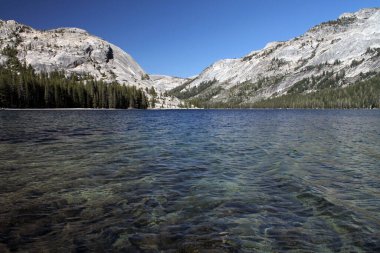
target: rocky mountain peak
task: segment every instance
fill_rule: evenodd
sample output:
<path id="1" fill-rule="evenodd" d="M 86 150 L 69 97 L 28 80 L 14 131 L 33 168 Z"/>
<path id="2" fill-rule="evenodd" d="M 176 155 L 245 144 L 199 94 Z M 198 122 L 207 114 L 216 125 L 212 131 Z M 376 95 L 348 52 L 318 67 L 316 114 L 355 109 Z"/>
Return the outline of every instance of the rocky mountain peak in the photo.
<path id="1" fill-rule="evenodd" d="M 89 35 L 89 33 L 85 30 L 84 29 L 68 27 L 69 28 L 60 28 L 48 30 L 48 32 L 57 33 L 76 33 L 80 34 Z"/>
<path id="2" fill-rule="evenodd" d="M 142 78 L 147 74 L 143 70 L 134 60 L 131 56 L 118 47 L 98 37 L 91 35 L 85 30 L 77 28 L 61 28 L 44 31 L 36 30 L 28 26 L 20 24 L 13 20 L 7 21 L 0 21 L 0 50 L 8 46 L 16 48 L 18 52 L 18 57 L 20 61 L 32 66 L 38 72 L 50 72 L 56 70 L 62 70 L 69 74 L 73 73 L 81 75 L 89 75 L 99 80 L 103 80 L 107 82 L 118 81 L 116 82 L 145 87 L 150 87 L 154 84 Z M 0 63 L 4 61 L 5 55 L 0 55 Z"/>
<path id="3" fill-rule="evenodd" d="M 182 92 L 176 92 L 180 97 L 195 98 L 219 102 L 226 102 L 237 99 L 243 103 L 252 102 L 273 96 L 278 96 L 290 92 L 293 86 L 302 81 L 318 77 L 330 86 L 334 85 L 338 87 L 345 86 L 361 78 L 364 73 L 378 72 L 380 68 L 380 8 L 364 9 L 357 12 L 344 14 L 335 20 L 324 22 L 312 28 L 302 35 L 288 41 L 268 43 L 263 49 L 254 51 L 239 59 L 227 59 L 218 61 L 207 68 L 195 79 L 182 88 Z M 320 89 L 323 85 L 321 80 L 320 84 L 313 83 L 304 88 L 304 92 L 310 92 Z"/>
<path id="4" fill-rule="evenodd" d="M 165 91 L 174 84 L 179 84 L 184 81 L 179 78 L 160 78 L 160 81 L 154 82 L 149 76 L 130 55 L 117 46 L 89 33 L 83 29 L 75 28 L 60 28 L 43 31 L 34 29 L 28 26 L 19 23 L 13 20 L 7 21 L 0 21 L 0 66 L 7 62 L 8 56 L 2 53 L 7 47 L 13 48 L 17 50 L 17 57 L 20 62 L 30 65 L 38 72 L 43 72 L 62 71 L 68 75 L 74 74 L 87 77 L 87 76 L 110 83 L 115 82 L 127 85 L 133 85 L 146 91 L 149 98 L 155 94 L 155 106 L 161 108 L 176 108 L 180 102 L 178 99 L 164 96 Z M 155 93 L 153 88 L 159 93 Z"/>

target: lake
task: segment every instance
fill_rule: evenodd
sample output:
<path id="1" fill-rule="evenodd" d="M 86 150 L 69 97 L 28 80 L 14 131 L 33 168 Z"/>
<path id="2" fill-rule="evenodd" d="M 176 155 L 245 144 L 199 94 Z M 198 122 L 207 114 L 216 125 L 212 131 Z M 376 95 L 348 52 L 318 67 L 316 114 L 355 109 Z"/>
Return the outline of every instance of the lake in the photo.
<path id="1" fill-rule="evenodd" d="M 380 252 L 380 110 L 21 110 L 17 111 L 0 111 L 0 251 L 63 252 L 319 252 Z"/>

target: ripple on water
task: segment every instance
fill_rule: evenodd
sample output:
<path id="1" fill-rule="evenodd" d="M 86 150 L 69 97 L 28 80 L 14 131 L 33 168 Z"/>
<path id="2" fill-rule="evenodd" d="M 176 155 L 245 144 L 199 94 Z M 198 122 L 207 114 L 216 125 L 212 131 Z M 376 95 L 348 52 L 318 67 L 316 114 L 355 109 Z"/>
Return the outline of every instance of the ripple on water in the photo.
<path id="1" fill-rule="evenodd" d="M 380 252 L 380 179 L 378 175 L 380 142 L 380 111 L 288 110 L 199 110 L 170 111 L 0 111 L 0 251 L 55 251 L 176 252 Z"/>

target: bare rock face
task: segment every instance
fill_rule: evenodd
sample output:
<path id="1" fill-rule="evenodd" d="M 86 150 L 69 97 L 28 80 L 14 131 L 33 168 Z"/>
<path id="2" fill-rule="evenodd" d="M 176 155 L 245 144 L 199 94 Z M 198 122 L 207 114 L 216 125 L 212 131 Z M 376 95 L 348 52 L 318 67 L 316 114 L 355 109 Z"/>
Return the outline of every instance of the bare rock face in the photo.
<path id="1" fill-rule="evenodd" d="M 163 92 L 168 91 L 174 88 L 184 84 L 186 82 L 192 81 L 191 80 L 191 78 L 185 78 L 175 77 L 164 75 L 150 75 L 150 79 L 154 82 L 155 86 L 159 91 Z"/>
<path id="2" fill-rule="evenodd" d="M 0 49 L 9 46 L 15 47 L 18 51 L 18 57 L 20 61 L 32 66 L 37 72 L 49 72 L 57 70 L 84 75 L 89 75 L 99 80 L 103 80 L 107 82 L 118 81 L 116 82 L 145 87 L 150 87 L 154 84 L 148 80 L 143 80 L 146 74 L 142 68 L 137 64 L 131 56 L 118 47 L 97 37 L 91 35 L 82 29 L 74 28 L 62 28 L 45 31 L 36 30 L 11 20 L 9 21 L 0 21 Z M 5 56 L 0 56 L 0 63 L 3 61 Z"/>
<path id="3" fill-rule="evenodd" d="M 164 93 L 165 89 L 160 82 L 154 83 L 149 76 L 130 55 L 118 47 L 79 28 L 61 28 L 45 31 L 40 31 L 12 20 L 6 21 L 0 21 L 0 65 L 2 65 L 7 61 L 7 56 L 1 54 L 2 50 L 8 46 L 16 48 L 18 52 L 17 57 L 21 62 L 31 66 L 38 72 L 64 71 L 67 75 L 74 74 L 89 76 L 107 82 L 116 82 L 127 85 L 134 85 L 145 90 L 149 90 L 153 87 L 159 91 L 155 101 L 157 101 L 155 107 L 162 108 L 178 108 L 180 101 L 176 98 L 170 97 L 166 97 Z M 178 84 L 177 80 L 173 79 L 173 84 Z M 151 95 L 147 92 L 148 97 L 152 99 Z"/>
<path id="4" fill-rule="evenodd" d="M 303 35 L 287 41 L 269 43 L 263 50 L 253 51 L 244 57 L 236 59 L 227 59 L 216 62 L 207 68 L 191 82 L 186 85 L 178 95 L 182 97 L 193 98 L 203 98 L 215 102 L 228 102 L 237 98 L 242 103 L 253 102 L 273 96 L 277 96 L 289 93 L 295 84 L 305 82 L 305 92 L 311 92 L 317 89 L 322 85 L 330 85 L 326 78 L 333 82 L 336 87 L 346 86 L 359 79 L 367 73 L 380 72 L 380 9 L 374 8 L 361 10 L 355 13 L 345 13 L 336 20 L 323 23 L 312 28 Z"/>

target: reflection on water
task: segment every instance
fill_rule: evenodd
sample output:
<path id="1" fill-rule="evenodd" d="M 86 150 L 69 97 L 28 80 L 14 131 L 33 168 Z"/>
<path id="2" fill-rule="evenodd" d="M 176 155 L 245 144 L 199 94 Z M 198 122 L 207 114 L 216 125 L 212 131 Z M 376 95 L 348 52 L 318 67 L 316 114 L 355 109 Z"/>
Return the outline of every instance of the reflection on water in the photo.
<path id="1" fill-rule="evenodd" d="M 185 110 L 181 111 L 0 111 L 0 251 L 65 252 L 72 251 L 175 252 L 380 252 L 380 111 L 356 110 L 336 111 L 330 110 Z"/>

